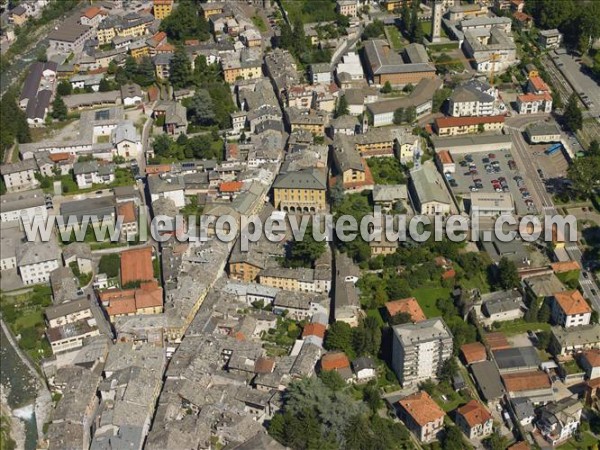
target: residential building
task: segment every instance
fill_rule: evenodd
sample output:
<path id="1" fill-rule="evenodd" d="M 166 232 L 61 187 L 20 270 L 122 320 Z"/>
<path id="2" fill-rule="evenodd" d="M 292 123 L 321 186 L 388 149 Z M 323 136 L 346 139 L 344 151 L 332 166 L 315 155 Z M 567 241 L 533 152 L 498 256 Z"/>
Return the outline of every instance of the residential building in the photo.
<path id="1" fill-rule="evenodd" d="M 93 273 L 93 260 L 90 245 L 82 242 L 74 242 L 63 247 L 63 260 L 65 266 L 70 266 L 72 262 L 76 264 L 81 274 Z"/>
<path id="2" fill-rule="evenodd" d="M 120 89 L 122 101 L 124 106 L 133 106 L 142 102 L 143 100 L 143 93 L 140 86 L 134 83 L 128 83 L 122 85 Z"/>
<path id="3" fill-rule="evenodd" d="M 410 319 L 413 323 L 425 321 L 426 317 L 423 311 L 417 301 L 413 296 L 408 298 L 392 301 L 385 303 L 384 307 L 386 311 L 388 320 L 401 313 L 409 314 Z"/>
<path id="4" fill-rule="evenodd" d="M 38 216 L 44 219 L 48 216 L 48 211 L 46 207 L 46 197 L 44 193 L 40 188 L 34 190 L 10 193 L 5 194 L 0 197 L 0 222 L 4 223 L 16 221 L 30 222 L 34 217 Z"/>
<path id="5" fill-rule="evenodd" d="M 505 33 L 510 33 L 512 26 L 512 20 L 507 17 L 489 17 L 481 16 L 479 17 L 471 18 L 467 18 L 460 21 L 460 27 L 463 32 L 471 30 L 479 30 L 486 29 L 497 28 L 501 30 Z"/>
<path id="6" fill-rule="evenodd" d="M 153 57 L 153 62 L 155 66 L 155 70 L 156 76 L 159 80 L 169 80 L 170 68 L 171 61 L 173 58 L 173 53 L 160 53 Z"/>
<path id="7" fill-rule="evenodd" d="M 49 109 L 51 100 L 56 87 L 57 65 L 55 62 L 34 62 L 31 66 L 25 80 L 19 101 L 20 108 L 24 110 L 27 117 L 27 121 L 30 126 L 43 126 L 46 115 Z"/>
<path id="8" fill-rule="evenodd" d="M 257 79 L 263 77 L 262 68 L 262 62 L 260 52 L 254 50 L 256 49 L 247 48 L 236 53 L 224 55 L 221 60 L 221 64 L 224 80 L 228 83 L 233 84 L 236 80 L 243 79 L 241 80 Z"/>
<path id="9" fill-rule="evenodd" d="M 388 212 L 392 210 L 396 204 L 406 202 L 408 198 L 408 194 L 406 185 L 374 185 L 372 195 L 374 204 L 382 208 L 382 212 Z"/>
<path id="10" fill-rule="evenodd" d="M 153 0 L 153 14 L 155 18 L 159 20 L 163 20 L 171 14 L 173 7 L 174 0 Z"/>
<path id="11" fill-rule="evenodd" d="M 117 317 L 134 315 L 159 314 L 163 312 L 163 290 L 156 281 L 142 282 L 139 287 L 134 289 L 111 289 L 103 291 L 99 294 L 99 300 L 106 311 L 111 320 Z"/>
<path id="12" fill-rule="evenodd" d="M 383 86 L 387 81 L 394 86 L 404 86 L 408 84 L 416 85 L 423 79 L 433 79 L 435 76 L 435 67 L 431 62 L 424 47 L 420 44 L 411 44 L 404 48 L 402 55 L 395 52 L 387 41 L 378 39 L 364 41 L 364 56 L 367 76 L 372 80 L 374 84 Z"/>
<path id="13" fill-rule="evenodd" d="M 355 191 L 359 192 L 365 189 L 372 189 L 374 184 L 370 170 L 366 162 L 361 156 L 359 152 L 350 140 L 350 137 L 343 135 L 336 135 L 334 140 L 333 153 L 336 176 L 334 183 L 341 182 L 344 191 Z"/>
<path id="14" fill-rule="evenodd" d="M 545 372 L 541 370 L 533 370 L 531 371 L 522 371 L 504 374 L 502 378 L 506 391 L 511 399 L 516 398 L 529 398 L 533 404 L 547 403 L 555 400 L 554 393 L 552 386 L 552 382 L 549 375 Z"/>
<path id="15" fill-rule="evenodd" d="M 553 447 L 559 445 L 569 439 L 575 432 L 579 428 L 583 406 L 576 396 L 570 396 L 544 406 L 539 409 L 537 415 L 536 426 L 542 435 Z"/>
<path id="16" fill-rule="evenodd" d="M 94 28 L 95 28 L 108 16 L 107 12 L 101 8 L 96 6 L 92 6 L 84 10 L 80 18 L 80 24 Z"/>
<path id="17" fill-rule="evenodd" d="M 29 15 L 28 11 L 26 7 L 22 5 L 18 5 L 9 11 L 9 16 L 8 16 L 10 23 L 15 24 L 13 25 L 19 26 L 23 25 L 28 19 Z"/>
<path id="18" fill-rule="evenodd" d="M 336 372 L 347 382 L 352 380 L 353 376 L 352 372 L 350 368 L 350 364 L 349 360 L 347 356 L 344 352 L 338 351 L 330 352 L 323 355 L 320 362 L 321 370 L 325 372 L 334 371 Z"/>
<path id="19" fill-rule="evenodd" d="M 470 368 L 479 391 L 483 399 L 490 404 L 497 404 L 504 396 L 506 392 L 504 387 L 498 370 L 494 362 L 486 360 L 471 364 Z"/>
<path id="20" fill-rule="evenodd" d="M 441 79 L 437 77 L 422 79 L 415 87 L 412 93 L 408 96 L 389 100 L 383 100 L 365 104 L 367 110 L 372 118 L 372 124 L 374 127 L 385 126 L 394 124 L 394 115 L 395 111 L 401 108 L 405 110 L 414 108 L 417 119 L 431 113 L 433 96 L 443 83 Z"/>
<path id="21" fill-rule="evenodd" d="M 28 190 L 37 188 L 39 186 L 39 182 L 34 175 L 39 171 L 37 165 L 34 159 L 28 159 L 14 163 L 4 164 L 0 167 L 0 175 L 1 173 L 7 192 L 15 192 Z"/>
<path id="22" fill-rule="evenodd" d="M 115 179 L 115 168 L 113 164 L 100 164 L 96 161 L 87 161 L 85 162 L 77 162 L 74 164 L 73 171 L 77 184 L 80 189 L 90 188 L 94 185 L 101 184 L 111 184 Z"/>
<path id="23" fill-rule="evenodd" d="M 538 41 L 541 47 L 546 50 L 559 48 L 563 41 L 563 35 L 556 29 L 549 30 L 540 30 L 539 33 Z"/>
<path id="24" fill-rule="evenodd" d="M 592 309 L 578 290 L 557 292 L 553 295 L 552 310 L 552 318 L 555 323 L 565 328 L 587 325 L 590 324 Z"/>
<path id="25" fill-rule="evenodd" d="M 294 213 L 313 213 L 325 211 L 327 207 L 326 202 L 326 194 L 327 186 L 326 175 L 322 169 L 315 168 L 311 168 L 294 172 L 284 173 L 278 175 L 273 184 L 273 202 L 275 208 L 282 211 Z"/>
<path id="26" fill-rule="evenodd" d="M 120 236 L 121 240 L 127 241 L 131 238 L 135 237 L 138 233 L 138 223 L 137 210 L 136 206 L 134 202 L 130 201 L 117 204 L 117 216 L 122 217 L 121 234 Z"/>
<path id="27" fill-rule="evenodd" d="M 50 327 L 46 329 L 46 335 L 51 346 L 54 355 L 83 347 L 84 339 L 95 336 L 99 336 L 100 332 L 96 324 L 95 319 L 91 318 L 89 319 L 84 319 L 74 322 L 68 323 L 54 327 Z"/>
<path id="28" fill-rule="evenodd" d="M 437 170 L 433 161 L 427 161 L 418 168 L 411 170 L 409 186 L 409 193 L 412 204 L 417 213 L 427 215 L 440 215 L 449 214 L 451 210 L 452 201 L 442 178 Z"/>
<path id="29" fill-rule="evenodd" d="M 336 68 L 336 76 L 337 80 L 341 83 L 342 79 L 348 79 L 349 82 L 358 81 L 364 80 L 364 74 L 362 65 L 358 54 L 354 52 L 349 52 L 343 56 L 340 62 Z"/>
<path id="30" fill-rule="evenodd" d="M 121 255 L 120 268 L 121 286 L 126 287 L 132 283 L 148 282 L 154 280 L 153 251 L 153 246 L 122 251 Z"/>
<path id="31" fill-rule="evenodd" d="M 61 266 L 61 252 L 57 245 L 53 242 L 35 243 L 37 242 L 26 242 L 18 249 L 17 260 L 17 264 L 18 270 L 24 284 L 28 285 L 48 282 L 52 271 Z"/>
<path id="32" fill-rule="evenodd" d="M 180 134 L 187 132 L 188 121 L 187 120 L 187 108 L 180 103 L 173 101 L 162 100 L 157 103 L 153 109 L 154 119 L 164 117 L 164 131 L 169 134 L 178 136 Z"/>
<path id="33" fill-rule="evenodd" d="M 377 372 L 375 363 L 372 358 L 368 357 L 360 357 L 352 360 L 352 368 L 355 374 L 357 383 L 362 383 L 367 382 L 376 378 Z"/>
<path id="34" fill-rule="evenodd" d="M 445 150 L 435 153 L 435 160 L 441 173 L 442 171 L 447 177 L 447 174 L 452 174 L 456 172 L 456 164 L 449 151 Z"/>
<path id="35" fill-rule="evenodd" d="M 431 378 L 436 378 L 444 362 L 452 356 L 452 350 L 453 346 L 452 335 L 443 320 L 439 318 L 435 318 L 418 322 L 393 326 L 392 366 L 402 386 L 410 386 Z"/>
<path id="36" fill-rule="evenodd" d="M 82 299 L 47 307 L 44 312 L 46 318 L 47 326 L 52 328 L 82 320 L 92 319 L 93 317 L 91 310 L 90 300 L 85 299 Z"/>
<path id="37" fill-rule="evenodd" d="M 471 116 L 493 116 L 494 104 L 497 94 L 496 90 L 487 83 L 474 80 L 472 80 L 456 88 L 449 99 L 449 109 L 448 113 L 452 116 L 456 117 Z"/>
<path id="38" fill-rule="evenodd" d="M 483 438 L 491 434 L 493 430 L 493 418 L 489 411 L 478 401 L 473 399 L 456 410 L 456 423 L 457 425 L 469 439 L 478 439 Z"/>
<path id="39" fill-rule="evenodd" d="M 444 423 L 445 413 L 425 391 L 420 391 L 416 393 L 403 398 L 398 403 L 399 418 L 404 422 L 406 426 L 421 442 L 426 443 L 430 442 L 436 439 L 439 433 L 444 428 Z"/>
<path id="40" fill-rule="evenodd" d="M 497 73 L 504 71 L 518 62 L 516 49 L 516 45 L 509 34 L 499 27 L 494 26 L 487 28 L 475 28 L 464 31 L 464 36 L 463 49 L 468 58 L 473 58 L 472 65 L 478 72 L 489 73 L 493 71 Z M 482 20 L 480 18 L 472 20 Z"/>
<path id="41" fill-rule="evenodd" d="M 555 122 L 548 123 L 538 123 L 530 125 L 526 130 L 526 134 L 528 141 L 532 144 L 549 143 L 561 142 L 561 134 L 560 130 Z"/>
<path id="42" fill-rule="evenodd" d="M 492 350 L 493 355 L 499 370 L 501 374 L 513 372 L 526 371 L 534 370 L 540 366 L 541 361 L 535 348 L 530 345 L 525 346 L 496 349 Z"/>
<path id="43" fill-rule="evenodd" d="M 552 110 L 552 98 L 551 93 L 545 92 L 540 94 L 535 94 L 531 93 L 519 95 L 517 97 L 517 110 L 519 114 L 533 114 L 544 113 L 549 114 Z"/>
<path id="44" fill-rule="evenodd" d="M 600 350 L 595 349 L 582 352 L 579 358 L 579 363 L 581 367 L 585 370 L 586 375 L 586 379 L 591 380 L 600 377 Z"/>
<path id="45" fill-rule="evenodd" d="M 483 294 L 481 296 L 480 304 L 475 306 L 475 310 L 485 326 L 492 326 L 494 322 L 510 321 L 519 319 L 524 316 L 526 308 L 523 301 L 523 295 L 516 289 L 513 290 L 499 291 Z"/>
<path id="46" fill-rule="evenodd" d="M 477 117 L 478 116 L 460 117 L 450 117 L 436 118 L 434 121 L 434 131 L 440 136 L 450 136 L 488 132 L 501 132 L 504 128 L 505 116 L 499 115 L 500 116 Z"/>
<path id="47" fill-rule="evenodd" d="M 225 9 L 225 2 L 208 2 L 204 3 L 200 6 L 204 19 L 208 19 L 210 16 L 223 13 Z"/>
<path id="48" fill-rule="evenodd" d="M 329 85 L 333 82 L 332 71 L 329 63 L 318 63 L 310 65 L 309 71 L 310 73 L 310 78 L 313 84 L 325 84 Z"/>
<path id="49" fill-rule="evenodd" d="M 286 120 L 289 126 L 290 131 L 293 132 L 297 130 L 304 130 L 308 131 L 316 136 L 325 136 L 325 128 L 328 118 L 327 114 L 323 111 L 305 111 L 292 107 L 284 109 Z"/>
<path id="50" fill-rule="evenodd" d="M 93 36 L 93 28 L 89 26 L 80 24 L 77 18 L 72 17 L 64 21 L 57 27 L 49 33 L 48 37 L 49 45 L 49 51 L 59 52 L 65 54 L 81 52 L 84 47 L 84 43 Z"/>
<path id="51" fill-rule="evenodd" d="M 336 10 L 338 13 L 347 17 L 353 17 L 351 18 L 357 17 L 358 3 L 356 0 L 336 0 Z"/>

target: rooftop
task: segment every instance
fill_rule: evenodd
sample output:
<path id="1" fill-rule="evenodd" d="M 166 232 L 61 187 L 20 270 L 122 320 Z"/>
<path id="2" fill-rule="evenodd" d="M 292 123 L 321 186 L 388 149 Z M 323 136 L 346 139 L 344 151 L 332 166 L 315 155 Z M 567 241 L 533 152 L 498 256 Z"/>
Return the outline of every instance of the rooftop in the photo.
<path id="1" fill-rule="evenodd" d="M 511 370 L 527 368 L 536 368 L 541 362 L 536 349 L 530 345 L 525 347 L 518 347 L 506 349 L 494 350 L 493 354 L 500 371 L 505 370 Z"/>
<path id="2" fill-rule="evenodd" d="M 413 169 L 410 174 L 413 185 L 418 196 L 419 202 L 422 204 L 429 202 L 435 202 L 447 204 L 452 204 L 451 200 L 441 176 L 437 170 L 433 161 L 426 161 L 417 169 Z"/>
<path id="3" fill-rule="evenodd" d="M 463 344 L 460 349 L 464 359 L 467 364 L 471 364 L 477 362 L 484 361 L 487 359 L 487 355 L 485 347 L 482 343 L 478 342 Z"/>
<path id="4" fill-rule="evenodd" d="M 407 313 L 410 315 L 412 322 L 418 322 L 425 321 L 426 317 L 423 311 L 417 301 L 414 297 L 409 297 L 411 298 L 407 298 L 389 302 L 385 303 L 385 307 L 389 316 L 392 317 L 400 313 Z"/>
<path id="5" fill-rule="evenodd" d="M 471 365 L 471 370 L 484 399 L 487 401 L 493 401 L 503 396 L 505 392 L 498 370 L 492 361 L 481 361 L 483 362 L 478 362 Z"/>
<path id="6" fill-rule="evenodd" d="M 395 335 L 405 347 L 411 346 L 420 343 L 432 341 L 437 341 L 441 339 L 452 339 L 452 335 L 442 318 L 434 318 L 415 323 L 411 323 L 393 326 L 392 328 Z"/>
<path id="7" fill-rule="evenodd" d="M 350 366 L 350 363 L 348 358 L 344 352 L 330 352 L 323 355 L 321 359 L 321 366 L 322 370 L 326 371 L 337 370 L 351 367 Z"/>
<path id="8" fill-rule="evenodd" d="M 466 404 L 457 409 L 457 414 L 461 415 L 465 420 L 469 427 L 474 427 L 478 425 L 482 425 L 492 419 L 490 412 L 479 402 L 473 399 Z"/>
<path id="9" fill-rule="evenodd" d="M 566 315 L 574 315 L 591 313 L 592 309 L 583 297 L 579 290 L 574 290 L 570 291 L 554 292 L 554 299 Z"/>
<path id="10" fill-rule="evenodd" d="M 551 388 L 552 384 L 549 376 L 546 372 L 539 370 L 532 371 L 512 373 L 501 375 L 506 388 L 508 392 L 520 392 L 529 390 Z"/>
<path id="11" fill-rule="evenodd" d="M 149 281 L 154 279 L 154 274 L 152 258 L 152 247 L 144 247 L 144 248 L 128 250 L 121 253 L 121 282 L 123 286 L 131 282 L 142 281 Z"/>
<path id="12" fill-rule="evenodd" d="M 435 403 L 428 393 L 424 391 L 419 392 L 403 398 L 398 402 L 403 409 L 411 416 L 416 423 L 422 427 L 432 422 L 436 421 L 445 416 L 445 412 Z"/>

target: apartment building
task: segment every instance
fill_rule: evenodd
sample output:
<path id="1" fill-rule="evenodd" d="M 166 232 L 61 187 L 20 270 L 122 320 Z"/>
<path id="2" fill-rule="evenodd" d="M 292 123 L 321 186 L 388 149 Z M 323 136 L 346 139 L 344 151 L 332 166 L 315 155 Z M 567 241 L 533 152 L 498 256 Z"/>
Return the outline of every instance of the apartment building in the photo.
<path id="1" fill-rule="evenodd" d="M 456 422 L 458 426 L 469 439 L 483 438 L 491 434 L 493 430 L 493 418 L 489 411 L 478 401 L 473 399 L 466 404 L 457 409 L 456 414 Z"/>
<path id="2" fill-rule="evenodd" d="M 553 103 L 551 94 L 547 92 L 544 92 L 539 94 L 529 93 L 517 96 L 517 110 L 519 114 L 533 114 L 544 113 L 549 114 L 552 110 L 552 103 Z"/>
<path id="3" fill-rule="evenodd" d="M 115 179 L 115 168 L 113 164 L 100 164 L 95 161 L 88 161 L 86 162 L 78 162 L 73 165 L 73 171 L 77 184 L 80 189 L 84 189 L 89 188 L 96 184 L 111 184 Z"/>
<path id="4" fill-rule="evenodd" d="M 444 423 L 445 413 L 425 391 L 420 391 L 416 393 L 403 398 L 399 400 L 398 417 L 404 422 L 406 426 L 421 442 L 426 443 L 430 442 L 436 439 L 439 433 L 444 428 Z"/>
<path id="5" fill-rule="evenodd" d="M 569 439 L 580 426 L 583 406 L 576 396 L 571 396 L 558 401 L 544 406 L 538 410 L 537 414 L 536 427 L 542 435 L 553 447 L 559 445 Z"/>
<path id="6" fill-rule="evenodd" d="M 28 159 L 19 162 L 8 164 L 3 164 L 0 168 L 0 173 L 2 176 L 7 192 L 16 192 L 38 188 L 40 182 L 36 179 L 35 174 L 38 170 L 37 164 L 34 159 Z"/>
<path id="7" fill-rule="evenodd" d="M 46 207 L 46 202 L 44 192 L 40 189 L 30 191 L 9 193 L 2 196 L 0 202 L 0 221 L 2 223 L 22 220 L 25 221 L 31 221 L 35 216 L 39 216 L 44 220 L 48 215 L 48 211 Z"/>
<path id="8" fill-rule="evenodd" d="M 17 256 L 17 264 L 18 270 L 24 284 L 28 285 L 48 282 L 52 271 L 61 266 L 61 252 L 56 243 L 52 242 L 39 243 L 33 242 L 25 242 L 19 249 Z"/>
<path id="9" fill-rule="evenodd" d="M 156 19 L 162 20 L 170 15 L 172 11 L 173 7 L 174 0 L 153 0 L 153 14 Z"/>
<path id="10" fill-rule="evenodd" d="M 224 80 L 228 83 L 233 84 L 236 80 L 243 79 L 241 80 L 257 79 L 263 77 L 262 68 L 262 62 L 259 52 L 253 51 L 255 49 L 244 49 L 236 53 L 224 55 L 224 56 L 221 60 L 221 66 L 223 73 Z"/>
<path id="11" fill-rule="evenodd" d="M 282 211 L 293 213 L 311 213 L 322 212 L 326 210 L 326 196 L 327 184 L 326 175 L 323 170 L 316 168 L 310 168 L 295 172 L 283 173 L 278 175 L 273 184 L 273 193 L 274 207 Z"/>
<path id="12" fill-rule="evenodd" d="M 47 326 L 52 328 L 82 320 L 93 318 L 90 302 L 86 299 L 82 299 L 47 307 L 44 313 L 47 322 Z"/>
<path id="13" fill-rule="evenodd" d="M 411 171 L 410 175 L 409 192 L 411 201 L 415 209 L 419 214 L 432 215 L 442 215 L 450 213 L 452 201 L 442 178 L 437 170 L 433 161 L 427 161 L 418 168 Z"/>
<path id="14" fill-rule="evenodd" d="M 563 41 L 563 35 L 556 29 L 552 29 L 550 30 L 540 30 L 539 33 L 538 41 L 542 48 L 547 49 L 555 49 L 560 47 Z"/>
<path id="15" fill-rule="evenodd" d="M 436 318 L 418 322 L 399 325 L 393 327 L 392 366 L 402 386 L 414 385 L 431 378 L 436 378 L 444 362 L 452 356 L 453 344 L 452 335 L 444 321 L 440 318 Z"/>
<path id="16" fill-rule="evenodd" d="M 62 22 L 61 25 L 50 32 L 48 36 L 49 46 L 49 51 L 53 51 L 60 52 L 65 54 L 81 52 L 83 50 L 84 44 L 87 40 L 92 38 L 93 34 L 93 28 L 89 26 L 80 24 L 77 18 L 72 17 Z"/>
<path id="17" fill-rule="evenodd" d="M 566 328 L 590 324 L 592 309 L 578 290 L 567 291 L 558 292 L 553 295 L 552 312 L 553 322 Z"/>
<path id="18" fill-rule="evenodd" d="M 449 99 L 449 114 L 454 117 L 473 116 L 492 116 L 496 97 L 496 91 L 489 84 L 475 80 L 473 80 L 456 88 Z"/>
<path id="19" fill-rule="evenodd" d="M 347 17 L 357 17 L 358 5 L 358 0 L 336 0 L 336 10 L 338 13 Z"/>

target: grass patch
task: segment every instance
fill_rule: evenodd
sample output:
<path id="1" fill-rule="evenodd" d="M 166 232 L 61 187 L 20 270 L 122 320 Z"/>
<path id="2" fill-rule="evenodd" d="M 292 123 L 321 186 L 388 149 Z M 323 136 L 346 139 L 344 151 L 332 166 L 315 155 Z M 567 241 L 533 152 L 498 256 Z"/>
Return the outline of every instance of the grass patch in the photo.
<path id="1" fill-rule="evenodd" d="M 253 24 L 263 33 L 267 32 L 267 26 L 264 21 L 262 17 L 258 15 L 253 15 L 252 20 Z"/>
<path id="2" fill-rule="evenodd" d="M 513 321 L 500 322 L 500 327 L 495 329 L 494 331 L 499 331 L 504 333 L 507 335 L 513 335 L 527 332 L 528 330 L 537 331 L 550 331 L 551 326 L 547 323 L 531 322 L 526 322 L 521 319 Z"/>
<path id="3" fill-rule="evenodd" d="M 588 432 L 579 432 L 580 440 L 573 438 L 570 439 L 565 443 L 557 447 L 562 450 L 579 450 L 583 449 L 594 448 L 597 446 L 598 442 L 596 438 Z"/>
<path id="4" fill-rule="evenodd" d="M 406 184 L 406 176 L 399 160 L 394 157 L 374 157 L 367 159 L 367 163 L 372 172 L 373 178 L 376 184 L 390 185 L 401 184 Z"/>
<path id="5" fill-rule="evenodd" d="M 459 392 L 455 391 L 453 387 L 447 383 L 443 382 L 436 385 L 436 386 L 432 397 L 441 408 L 446 412 L 452 411 L 469 400 Z"/>
<path id="6" fill-rule="evenodd" d="M 437 299 L 442 298 L 448 298 L 451 292 L 449 288 L 439 287 L 425 287 L 421 288 L 418 288 L 412 291 L 412 295 L 416 298 L 427 318 L 438 317 L 442 315 L 440 310 L 436 306 Z"/>
<path id="7" fill-rule="evenodd" d="M 421 26 L 425 37 L 428 38 L 431 36 L 432 29 L 432 25 L 431 21 L 421 21 Z M 443 27 L 441 29 L 441 36 L 443 37 L 447 37 L 447 35 Z"/>
<path id="8" fill-rule="evenodd" d="M 97 143 L 108 143 L 110 140 L 110 136 L 108 135 L 102 135 L 97 137 Z"/>
<path id="9" fill-rule="evenodd" d="M 312 0 L 282 0 L 282 4 L 290 19 L 293 23 L 294 18 L 300 17 L 305 25 L 307 23 L 318 22 L 335 21 L 337 16 L 335 10 L 336 4 L 335 0 L 322 0 L 318 1 Z"/>
<path id="10" fill-rule="evenodd" d="M 380 327 L 383 327 L 385 324 L 380 312 L 378 309 L 370 309 L 366 311 L 367 316 L 375 318 L 377 321 Z"/>
<path id="11" fill-rule="evenodd" d="M 399 51 L 403 48 L 402 39 L 401 35 L 397 27 L 392 25 L 393 26 L 385 26 L 385 34 L 388 40 L 392 46 L 394 50 Z"/>

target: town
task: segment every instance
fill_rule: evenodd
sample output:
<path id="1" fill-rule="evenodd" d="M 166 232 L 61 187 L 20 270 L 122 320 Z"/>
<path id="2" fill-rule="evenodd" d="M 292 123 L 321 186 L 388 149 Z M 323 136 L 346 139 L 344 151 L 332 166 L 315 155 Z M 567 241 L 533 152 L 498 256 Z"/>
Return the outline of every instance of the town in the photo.
<path id="1" fill-rule="evenodd" d="M 600 1 L 581 0 L 1 0 L 0 190 L 1 448 L 50 450 L 389 449 L 599 449 L 600 423 Z M 459 215 L 485 239 L 376 240 L 318 240 L 309 232 L 300 240 L 288 228 L 275 240 L 263 235 L 246 248 L 240 236 L 227 242 L 216 236 L 230 229 L 217 219 L 202 240 L 183 242 L 177 238 L 183 225 L 174 216 L 228 218 L 240 227 L 246 218 L 351 217 L 360 222 L 377 208 L 391 216 L 442 218 Z M 492 235 L 497 219 L 536 219 L 538 229 L 552 216 L 573 217 L 575 240 L 556 225 L 549 241 L 525 239 L 522 229 L 508 241 Z M 50 239 L 27 239 L 33 221 L 56 218 L 70 225 L 52 228 Z M 168 217 L 157 240 L 147 234 L 150 222 L 159 217 Z M 108 223 L 118 227 L 118 240 L 96 233 Z M 382 233 L 390 225 L 382 221 L 372 227 Z M 89 227 L 79 234 L 85 217 L 93 217 Z"/>

